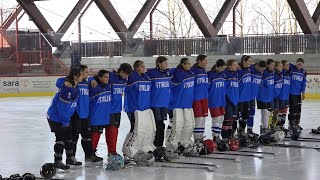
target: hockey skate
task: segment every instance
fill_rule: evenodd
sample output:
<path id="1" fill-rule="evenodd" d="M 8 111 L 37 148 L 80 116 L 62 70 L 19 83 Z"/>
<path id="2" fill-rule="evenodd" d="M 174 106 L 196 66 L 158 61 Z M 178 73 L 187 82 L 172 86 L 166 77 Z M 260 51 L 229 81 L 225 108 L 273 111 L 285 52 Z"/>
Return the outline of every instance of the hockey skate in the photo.
<path id="1" fill-rule="evenodd" d="M 85 166 L 97 166 L 102 164 L 103 162 L 103 158 L 97 156 L 96 153 L 97 152 L 93 153 L 94 154 L 90 156 L 86 156 L 85 159 Z"/>
<path id="2" fill-rule="evenodd" d="M 70 166 L 69 166 L 65 164 L 61 161 L 55 161 L 54 163 L 54 167 L 59 170 L 61 170 L 65 172 L 69 172 L 70 170 Z"/>
<path id="3" fill-rule="evenodd" d="M 73 156 L 66 159 L 66 164 L 70 166 L 70 165 L 75 166 L 81 166 L 82 164 L 83 163 L 79 161 Z"/>
<path id="4" fill-rule="evenodd" d="M 142 151 L 138 151 L 133 157 L 134 158 L 132 158 L 137 165 L 144 166 L 148 166 L 152 165 L 155 161 L 155 159 L 154 155 L 150 152 L 146 153 Z"/>

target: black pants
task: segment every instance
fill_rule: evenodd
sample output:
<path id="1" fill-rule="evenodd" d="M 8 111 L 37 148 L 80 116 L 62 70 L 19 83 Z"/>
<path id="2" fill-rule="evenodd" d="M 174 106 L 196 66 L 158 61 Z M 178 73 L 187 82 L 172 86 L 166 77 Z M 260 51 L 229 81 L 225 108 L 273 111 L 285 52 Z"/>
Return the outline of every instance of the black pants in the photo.
<path id="1" fill-rule="evenodd" d="M 153 113 L 155 118 L 156 128 L 156 132 L 154 141 L 154 145 L 157 147 L 159 147 L 163 146 L 164 139 L 164 135 L 165 127 L 164 120 L 167 120 L 167 116 L 168 112 L 167 108 L 163 107 L 159 107 L 155 108 L 156 107 L 150 109 L 154 112 Z"/>
<path id="2" fill-rule="evenodd" d="M 93 153 L 91 137 L 91 130 L 89 117 L 88 119 L 80 119 L 76 111 L 71 118 L 72 135 L 73 149 L 73 154 L 75 157 L 77 147 L 77 143 L 79 138 L 79 134 L 81 134 L 82 139 L 81 140 L 81 144 L 85 154 L 85 156 L 91 156 Z"/>
<path id="3" fill-rule="evenodd" d="M 222 127 L 221 135 L 223 139 L 225 139 L 230 138 L 233 133 L 235 132 L 237 125 L 236 120 L 238 112 L 238 106 L 237 106 L 233 104 L 232 103 L 226 95 L 226 103 L 224 119 Z"/>
<path id="4" fill-rule="evenodd" d="M 247 121 L 249 117 L 250 109 L 250 101 L 246 101 L 248 102 L 240 102 L 238 103 L 239 115 L 239 124 L 240 128 L 245 129 L 247 124 Z"/>
<path id="5" fill-rule="evenodd" d="M 52 133 L 53 132 L 55 134 L 55 138 L 54 153 L 54 160 L 55 162 L 60 161 L 62 161 L 62 157 L 64 149 L 66 150 L 66 154 L 67 158 L 69 158 L 73 156 L 73 152 L 72 133 L 72 129 L 70 125 L 67 127 L 63 127 L 61 123 L 53 121 L 52 121 L 48 119 L 48 122 Z"/>
<path id="6" fill-rule="evenodd" d="M 135 118 L 134 113 L 127 113 L 130 123 L 130 132 L 133 132 L 134 130 L 135 122 Z"/>
<path id="7" fill-rule="evenodd" d="M 289 120 L 289 125 L 298 125 L 300 124 L 301 110 L 301 103 L 302 103 L 301 99 L 301 95 L 294 95 L 290 94 L 289 97 L 289 107 L 290 105 L 288 118 Z"/>

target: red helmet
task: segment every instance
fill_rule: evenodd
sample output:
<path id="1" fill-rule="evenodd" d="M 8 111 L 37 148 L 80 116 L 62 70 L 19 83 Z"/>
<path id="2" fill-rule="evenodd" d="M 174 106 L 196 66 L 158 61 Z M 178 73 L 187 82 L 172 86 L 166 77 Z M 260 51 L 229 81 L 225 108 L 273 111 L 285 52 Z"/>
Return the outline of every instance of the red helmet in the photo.
<path id="1" fill-rule="evenodd" d="M 208 154 L 212 153 L 217 149 L 217 145 L 215 141 L 214 143 L 214 141 L 210 139 L 207 139 L 203 141 L 203 144 L 207 150 Z"/>
<path id="2" fill-rule="evenodd" d="M 235 151 L 239 150 L 240 144 L 238 140 L 231 138 L 229 140 L 229 148 L 231 151 Z"/>

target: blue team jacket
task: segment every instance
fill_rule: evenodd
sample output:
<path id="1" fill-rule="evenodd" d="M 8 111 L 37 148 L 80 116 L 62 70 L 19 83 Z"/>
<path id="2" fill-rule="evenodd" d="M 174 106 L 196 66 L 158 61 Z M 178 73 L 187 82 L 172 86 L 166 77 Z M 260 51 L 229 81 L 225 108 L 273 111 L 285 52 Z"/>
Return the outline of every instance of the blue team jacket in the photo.
<path id="1" fill-rule="evenodd" d="M 290 85 L 291 77 L 290 78 L 291 74 L 290 71 L 283 70 L 282 72 L 283 78 L 283 84 L 280 94 L 279 99 L 282 100 L 289 100 Z"/>
<path id="2" fill-rule="evenodd" d="M 120 113 L 122 110 L 122 96 L 124 93 L 127 82 L 127 80 L 121 78 L 121 76 L 119 76 L 117 72 L 114 71 L 109 73 L 109 83 L 111 84 L 112 88 L 112 93 L 111 110 L 111 114 L 118 113 Z"/>
<path id="3" fill-rule="evenodd" d="M 251 80 L 252 76 L 250 70 L 250 68 L 241 67 L 241 69 L 237 71 L 239 78 L 239 102 L 247 102 L 251 100 Z"/>
<path id="4" fill-rule="evenodd" d="M 257 101 L 266 102 L 273 102 L 274 96 L 274 72 L 267 69 L 266 68 L 263 72 L 262 80 L 259 88 L 257 97 Z"/>
<path id="5" fill-rule="evenodd" d="M 224 73 L 222 72 L 220 73 L 214 70 L 212 70 L 208 72 L 208 78 L 209 84 L 208 95 L 209 93 L 208 100 L 208 104 L 209 108 L 213 108 L 224 107 L 226 106 L 226 98 L 225 100 L 226 92 L 226 77 Z"/>
<path id="6" fill-rule="evenodd" d="M 168 69 L 164 71 L 158 68 L 154 68 L 147 71 L 147 75 L 148 75 L 151 81 L 151 92 L 150 107 L 166 107 L 166 109 L 169 105 L 170 89 L 170 81 L 171 77 Z"/>
<path id="7" fill-rule="evenodd" d="M 186 71 L 180 68 L 175 68 L 177 69 L 172 69 L 172 77 L 170 81 L 170 96 L 169 109 L 172 110 L 178 108 L 192 108 L 192 105 L 194 97 L 194 75 L 192 71 Z"/>
<path id="8" fill-rule="evenodd" d="M 83 81 L 77 84 L 77 88 L 79 95 L 77 106 L 76 110 L 78 115 L 80 118 L 81 119 L 87 119 L 89 116 L 89 86 L 87 81 L 85 80 L 83 80 Z M 56 82 L 57 89 L 63 86 L 65 82 L 65 78 L 58 78 Z"/>
<path id="9" fill-rule="evenodd" d="M 291 78 L 290 87 L 290 94 L 295 95 L 301 95 L 301 93 L 305 93 L 306 85 L 306 79 L 307 73 L 303 68 L 299 70 L 297 69 L 295 65 L 291 64 L 290 65 Z"/>
<path id="10" fill-rule="evenodd" d="M 255 65 L 253 65 L 250 67 L 252 80 L 251 87 L 250 100 L 255 100 L 257 96 L 260 84 L 261 84 L 262 76 L 263 73 L 261 72 L 262 73 L 258 72 L 255 68 Z"/>
<path id="11" fill-rule="evenodd" d="M 236 72 L 231 71 L 227 69 L 223 72 L 225 74 L 226 78 L 226 95 L 233 105 L 236 106 L 238 105 L 239 95 L 239 80 L 238 73 Z"/>
<path id="12" fill-rule="evenodd" d="M 111 84 L 105 84 L 101 83 L 97 78 L 96 80 L 98 83 L 97 87 L 92 89 L 91 85 L 89 89 L 90 91 L 90 124 L 93 126 L 103 125 L 107 125 L 110 123 L 111 105 Z"/>
<path id="13" fill-rule="evenodd" d="M 278 98 L 280 97 L 281 89 L 282 91 L 283 82 L 283 78 L 282 73 L 276 70 L 274 73 L 274 85 L 275 83 L 274 90 L 274 98 Z"/>
<path id="14" fill-rule="evenodd" d="M 208 77 L 207 73 L 205 69 L 200 67 L 196 65 L 191 68 L 192 73 L 193 71 L 195 81 L 194 88 L 194 101 L 204 99 L 208 99 Z"/>
<path id="15" fill-rule="evenodd" d="M 128 80 L 125 91 L 125 111 L 129 113 L 133 113 L 137 110 L 138 110 L 142 111 L 150 108 L 150 104 L 151 86 L 151 81 L 149 77 L 146 73 L 140 75 L 135 71 L 133 71 L 129 77 Z"/>
<path id="16" fill-rule="evenodd" d="M 49 108 L 47 112 L 47 118 L 52 121 L 58 122 L 62 124 L 62 126 L 68 126 L 70 122 L 71 118 L 71 117 L 74 113 L 77 106 L 78 97 L 78 93 L 76 88 L 72 87 L 70 88 L 63 85 L 58 91 L 55 95 Z"/>

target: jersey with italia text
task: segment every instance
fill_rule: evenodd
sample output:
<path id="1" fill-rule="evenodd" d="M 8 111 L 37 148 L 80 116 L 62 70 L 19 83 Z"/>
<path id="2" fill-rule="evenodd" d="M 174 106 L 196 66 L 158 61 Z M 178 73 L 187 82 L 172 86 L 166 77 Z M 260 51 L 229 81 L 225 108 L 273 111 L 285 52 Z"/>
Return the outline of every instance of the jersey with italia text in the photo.
<path id="1" fill-rule="evenodd" d="M 150 104 L 151 86 L 151 81 L 149 77 L 146 73 L 140 74 L 136 71 L 134 70 L 129 77 L 128 80 L 125 91 L 125 111 L 129 113 L 134 113 L 136 110 L 143 111 L 150 108 Z"/>
<path id="2" fill-rule="evenodd" d="M 238 73 L 235 71 L 231 71 L 227 69 L 223 72 L 225 74 L 226 78 L 226 95 L 233 105 L 236 106 L 238 105 L 239 95 L 239 80 Z"/>
<path id="3" fill-rule="evenodd" d="M 90 92 L 90 122 L 91 126 L 96 126 L 107 125 L 110 123 L 111 105 L 111 84 L 105 84 L 101 83 L 97 78 L 96 80 L 98 83 L 96 87 L 94 88 L 90 86 L 89 90 Z"/>
<path id="4" fill-rule="evenodd" d="M 208 76 L 205 68 L 202 68 L 197 65 L 196 65 L 192 67 L 191 70 L 194 74 L 195 81 L 194 88 L 194 101 L 204 99 L 208 99 Z"/>
<path id="5" fill-rule="evenodd" d="M 257 101 L 266 102 L 273 102 L 274 96 L 274 72 L 267 69 L 266 68 L 263 72 L 263 74 L 260 86 L 259 88 L 257 97 Z"/>
<path id="6" fill-rule="evenodd" d="M 226 98 L 225 100 L 226 92 L 226 77 L 224 73 L 220 72 L 220 73 L 215 70 L 212 70 L 208 72 L 208 79 L 209 83 L 208 96 L 208 104 L 209 108 L 213 108 L 224 107 L 226 106 Z"/>
<path id="7" fill-rule="evenodd" d="M 239 102 L 247 102 L 251 100 L 251 90 L 252 76 L 250 70 L 250 68 L 242 67 L 241 68 L 241 69 L 237 71 L 239 78 Z"/>
<path id="8" fill-rule="evenodd" d="M 192 108 L 192 105 L 194 97 L 194 75 L 192 71 L 185 71 L 185 70 L 181 68 L 177 68 L 173 70 L 172 75 L 173 75 L 170 81 L 170 96 L 169 109 L 172 110 L 178 108 Z"/>
<path id="9" fill-rule="evenodd" d="M 283 84 L 280 94 L 279 99 L 282 100 L 289 100 L 290 84 L 291 79 L 291 75 L 290 71 L 284 70 L 282 71 L 283 79 Z"/>
<path id="10" fill-rule="evenodd" d="M 155 69 L 150 69 L 147 71 L 147 75 L 148 75 L 151 81 L 151 92 L 150 107 L 165 107 L 167 108 L 169 104 L 170 90 L 170 81 L 171 77 L 168 69 L 164 70 L 162 70 L 158 68 L 153 68 Z"/>
<path id="11" fill-rule="evenodd" d="M 263 72 L 260 72 L 256 70 L 255 65 L 251 65 L 250 69 L 251 71 L 251 78 L 252 76 L 251 81 L 252 79 L 251 87 L 250 100 L 254 100 L 256 99 L 260 84 L 261 84 L 262 76 Z"/>
<path id="12" fill-rule="evenodd" d="M 114 71 L 109 73 L 109 83 L 111 84 L 112 88 L 112 93 L 111 110 L 111 114 L 116 113 L 120 113 L 122 110 L 122 105 L 123 107 L 122 100 L 122 96 L 124 93 L 125 88 L 127 83 L 127 80 L 122 78 L 121 77 L 118 73 Z"/>
<path id="13" fill-rule="evenodd" d="M 80 118 L 81 119 L 87 119 L 89 116 L 89 86 L 87 80 L 83 80 L 83 81 L 77 84 L 77 88 L 79 95 L 77 106 L 76 110 L 78 115 Z M 65 78 L 59 78 L 58 80 L 57 78 L 56 84 L 57 88 L 59 88 L 63 86 L 66 80 Z"/>
<path id="14" fill-rule="evenodd" d="M 290 94 L 295 95 L 301 95 L 301 93 L 305 93 L 306 85 L 306 79 L 307 73 L 302 67 L 299 71 L 296 66 L 292 64 L 290 64 L 291 79 L 290 86 Z"/>
<path id="15" fill-rule="evenodd" d="M 63 85 L 57 92 L 54 97 L 50 106 L 47 112 L 47 118 L 52 121 L 58 122 L 62 124 L 62 126 L 69 126 L 70 120 L 76 109 L 78 98 L 78 92 L 76 88 L 72 87 L 67 87 Z"/>
<path id="16" fill-rule="evenodd" d="M 275 83 L 274 91 L 274 98 L 279 98 L 280 96 L 281 91 L 283 84 L 283 76 L 281 72 L 276 70 L 275 69 L 274 76 L 274 85 Z"/>

